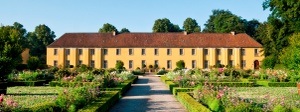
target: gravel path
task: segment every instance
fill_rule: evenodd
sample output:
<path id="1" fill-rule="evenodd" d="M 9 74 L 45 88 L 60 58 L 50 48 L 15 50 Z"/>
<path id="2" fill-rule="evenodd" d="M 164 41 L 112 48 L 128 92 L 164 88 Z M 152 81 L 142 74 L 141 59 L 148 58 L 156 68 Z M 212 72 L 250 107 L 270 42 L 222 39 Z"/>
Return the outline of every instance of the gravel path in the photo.
<path id="1" fill-rule="evenodd" d="M 130 90 L 110 109 L 110 112 L 186 112 L 186 111 L 182 105 L 177 101 L 163 82 L 161 82 L 159 77 L 148 75 L 144 75 L 146 76 L 139 76 L 139 80 L 134 84 L 132 84 L 132 86 Z"/>

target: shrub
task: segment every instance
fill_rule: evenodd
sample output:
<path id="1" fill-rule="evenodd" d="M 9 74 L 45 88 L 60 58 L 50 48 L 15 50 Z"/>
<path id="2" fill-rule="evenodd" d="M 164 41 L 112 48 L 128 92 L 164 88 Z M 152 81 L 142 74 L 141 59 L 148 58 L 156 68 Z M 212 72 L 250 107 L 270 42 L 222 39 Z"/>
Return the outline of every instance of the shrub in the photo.
<path id="1" fill-rule="evenodd" d="M 40 61 L 38 57 L 32 56 L 34 57 L 30 57 L 27 61 L 27 65 L 30 70 L 35 70 L 39 67 L 40 63 Z"/>
<path id="2" fill-rule="evenodd" d="M 145 72 L 139 69 L 135 69 L 137 70 L 133 70 L 131 73 L 135 75 L 144 75 L 145 73 Z"/>
<path id="3" fill-rule="evenodd" d="M 182 60 L 178 61 L 176 63 L 177 68 L 180 69 L 184 69 L 185 67 L 185 62 Z"/>
<path id="4" fill-rule="evenodd" d="M 169 72 L 163 69 L 160 69 L 157 73 L 157 75 L 164 75 L 165 74 Z"/>
<path id="5" fill-rule="evenodd" d="M 262 62 L 262 68 L 266 69 L 269 68 L 273 69 L 276 63 L 276 59 L 277 60 L 274 56 L 268 56 L 264 58 Z"/>
<path id="6" fill-rule="evenodd" d="M 124 67 L 124 63 L 122 61 L 118 60 L 116 63 L 115 68 L 116 69 L 118 73 L 122 72 Z"/>

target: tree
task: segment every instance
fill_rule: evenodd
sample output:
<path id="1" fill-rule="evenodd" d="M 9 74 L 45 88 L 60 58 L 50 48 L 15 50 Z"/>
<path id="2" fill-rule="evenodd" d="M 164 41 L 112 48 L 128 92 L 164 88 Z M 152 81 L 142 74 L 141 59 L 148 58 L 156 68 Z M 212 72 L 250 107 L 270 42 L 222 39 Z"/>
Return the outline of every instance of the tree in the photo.
<path id="1" fill-rule="evenodd" d="M 171 23 L 169 19 L 165 18 L 161 19 L 157 19 L 154 24 L 153 29 L 152 27 L 153 32 L 179 32 L 181 31 L 179 26 L 177 25 L 173 25 L 175 24 Z"/>
<path id="2" fill-rule="evenodd" d="M 124 65 L 124 63 L 123 62 L 118 60 L 116 63 L 115 68 L 119 73 L 122 71 L 123 71 Z"/>
<path id="3" fill-rule="evenodd" d="M 52 30 L 47 26 L 43 24 L 36 26 L 36 27 L 34 32 L 30 32 L 27 34 L 27 38 L 29 42 L 30 47 L 31 46 L 30 50 L 30 54 L 31 56 L 35 56 L 39 57 L 40 60 L 42 64 L 45 64 L 46 62 L 46 46 L 47 46 L 53 42 L 54 42 L 54 39 L 56 36 L 54 31 L 50 31 Z"/>
<path id="4" fill-rule="evenodd" d="M 40 63 L 39 58 L 35 56 L 30 57 L 27 61 L 27 65 L 30 70 L 36 70 L 40 65 L 39 66 Z"/>
<path id="5" fill-rule="evenodd" d="M 120 32 L 121 33 L 130 33 L 130 31 L 126 28 L 122 28 Z"/>
<path id="6" fill-rule="evenodd" d="M 218 33 L 228 33 L 232 31 L 239 32 L 237 33 L 245 32 L 245 24 L 246 20 L 241 19 L 241 17 L 237 17 L 239 16 L 233 14 L 229 11 L 221 10 L 212 10 L 213 14 L 211 15 L 210 16 L 209 20 L 206 22 L 205 27 L 203 31 L 203 32 Z"/>
<path id="7" fill-rule="evenodd" d="M 103 24 L 102 28 L 99 29 L 99 33 L 110 33 L 114 31 L 114 32 L 118 33 L 118 31 L 115 26 L 111 25 L 113 24 L 105 23 L 107 24 Z"/>
<path id="8" fill-rule="evenodd" d="M 185 62 L 182 60 L 178 61 L 176 63 L 177 68 L 180 69 L 184 69 L 185 67 Z"/>
<path id="9" fill-rule="evenodd" d="M 1 26 L 0 29 L 0 74 L 0 81 L 2 81 L 6 80 L 9 73 L 11 73 L 12 69 L 13 69 L 22 61 L 21 54 L 23 50 L 22 42 L 23 40 L 24 32 L 21 32 L 25 30 L 19 30 L 22 29 L 22 26 L 17 27 L 15 26 Z M 19 25 L 21 25 L 20 23 Z"/>
<path id="10" fill-rule="evenodd" d="M 201 29 L 196 20 L 191 18 L 187 18 L 184 22 L 183 24 L 183 28 L 187 33 L 200 32 L 201 30 Z"/>
<path id="11" fill-rule="evenodd" d="M 297 33 L 293 35 L 289 38 L 289 41 L 290 45 L 284 49 L 280 56 L 281 60 L 281 63 L 287 68 L 291 70 L 300 70 L 299 67 L 300 69 L 300 33 Z"/>
<path id="12" fill-rule="evenodd" d="M 246 24 L 245 32 L 250 36 L 253 37 L 255 37 L 255 35 L 260 24 L 261 24 L 258 20 L 254 19 L 253 20 L 247 21 Z"/>

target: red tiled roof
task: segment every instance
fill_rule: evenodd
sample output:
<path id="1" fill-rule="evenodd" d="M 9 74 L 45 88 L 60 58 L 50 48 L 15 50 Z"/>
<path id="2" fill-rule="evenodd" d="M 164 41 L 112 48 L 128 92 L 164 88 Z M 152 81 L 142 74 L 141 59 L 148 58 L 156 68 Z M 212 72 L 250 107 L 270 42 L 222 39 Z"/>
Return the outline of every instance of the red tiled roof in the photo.
<path id="1" fill-rule="evenodd" d="M 244 33 L 233 35 L 229 33 L 192 33 L 185 36 L 184 33 L 125 33 L 114 35 L 111 33 L 66 33 L 54 42 L 47 47 L 83 47 L 89 48 L 93 47 L 108 48 L 134 47 L 161 47 L 166 48 L 173 47 L 177 48 L 182 47 L 214 47 L 212 48 L 222 47 L 226 48 L 231 47 L 243 47 L 250 48 L 248 47 L 257 48 L 263 46 L 248 35 Z"/>

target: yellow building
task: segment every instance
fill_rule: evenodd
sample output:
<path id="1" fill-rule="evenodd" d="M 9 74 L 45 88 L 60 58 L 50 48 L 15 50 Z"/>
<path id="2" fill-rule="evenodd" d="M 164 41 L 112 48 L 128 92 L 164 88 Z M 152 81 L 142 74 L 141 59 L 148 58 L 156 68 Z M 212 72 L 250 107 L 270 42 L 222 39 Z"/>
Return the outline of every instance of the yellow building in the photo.
<path id="1" fill-rule="evenodd" d="M 125 33 L 121 34 L 111 33 L 66 33 L 47 47 L 47 65 L 54 66 L 61 66 L 65 67 L 71 65 L 75 66 L 82 64 L 97 68 L 114 68 L 117 61 L 119 60 L 124 62 L 124 67 L 131 70 L 140 67 L 144 64 L 148 66 L 157 64 L 160 68 L 164 67 L 167 69 L 176 69 L 176 62 L 183 59 L 187 68 L 207 68 L 216 64 L 231 65 L 238 68 L 249 69 L 259 68 L 259 65 L 263 58 L 262 52 L 262 45 L 246 34 L 224 33 L 193 33 L 189 34 L 185 33 Z"/>

